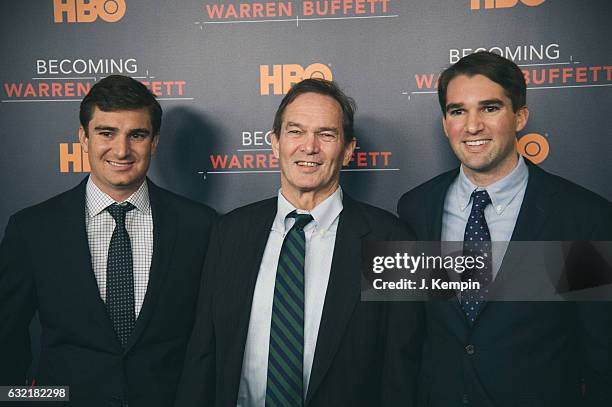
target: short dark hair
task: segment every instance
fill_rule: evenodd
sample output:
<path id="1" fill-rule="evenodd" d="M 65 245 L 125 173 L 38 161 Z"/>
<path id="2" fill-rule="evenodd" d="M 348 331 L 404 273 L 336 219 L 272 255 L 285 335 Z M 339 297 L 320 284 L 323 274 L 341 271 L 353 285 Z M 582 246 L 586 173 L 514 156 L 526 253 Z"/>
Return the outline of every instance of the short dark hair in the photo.
<path id="1" fill-rule="evenodd" d="M 274 117 L 273 130 L 277 137 L 280 137 L 283 117 L 286 107 L 300 95 L 308 93 L 315 93 L 330 97 L 336 100 L 339 104 L 342 110 L 342 120 L 344 139 L 346 145 L 354 138 L 354 114 L 356 110 L 356 105 L 354 100 L 346 95 L 338 86 L 335 82 L 322 79 L 308 78 L 292 86 L 281 102 Z"/>
<path id="2" fill-rule="evenodd" d="M 486 51 L 481 51 L 466 56 L 462 58 L 456 63 L 443 71 L 439 79 L 438 90 L 438 98 L 444 116 L 446 113 L 447 91 L 450 81 L 458 76 L 463 75 L 470 77 L 477 75 L 482 75 L 501 86 L 512 103 L 512 107 L 514 112 L 526 105 L 526 84 L 525 79 L 521 70 L 514 62 L 494 53 Z"/>
<path id="3" fill-rule="evenodd" d="M 94 107 L 96 107 L 102 111 L 107 112 L 122 110 L 130 110 L 147 109 L 149 112 L 153 135 L 158 135 L 161 126 L 162 114 L 162 109 L 152 92 L 144 85 L 140 82 L 132 78 L 121 75 L 111 75 L 96 83 L 81 102 L 80 107 L 79 117 L 81 125 L 87 135 L 88 125 L 93 115 Z"/>

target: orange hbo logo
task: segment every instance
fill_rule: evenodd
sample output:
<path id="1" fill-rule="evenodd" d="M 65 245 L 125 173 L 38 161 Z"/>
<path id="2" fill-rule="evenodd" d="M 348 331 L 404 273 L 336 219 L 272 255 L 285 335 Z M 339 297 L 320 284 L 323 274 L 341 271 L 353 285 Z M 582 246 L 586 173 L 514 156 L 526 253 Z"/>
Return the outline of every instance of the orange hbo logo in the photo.
<path id="1" fill-rule="evenodd" d="M 270 87 L 274 95 L 282 95 L 287 93 L 293 84 L 297 83 L 304 79 L 311 78 L 316 78 L 330 80 L 334 79 L 331 69 L 326 65 L 319 63 L 314 63 L 305 68 L 297 64 L 271 65 L 260 65 L 260 95 L 270 95 Z"/>
<path id="2" fill-rule="evenodd" d="M 484 2 L 484 9 L 496 9 L 511 8 L 516 6 L 519 2 L 527 6 L 532 7 L 538 6 L 544 3 L 547 0 L 470 0 L 470 8 L 473 10 L 479 10 Z"/>
<path id="3" fill-rule="evenodd" d="M 125 0 L 53 0 L 54 23 L 90 23 L 96 21 L 99 17 L 106 22 L 113 23 L 122 19 L 126 11 L 126 5 Z"/>
<path id="4" fill-rule="evenodd" d="M 547 138 L 537 133 L 528 133 L 517 140 L 517 148 L 520 154 L 535 164 L 539 164 L 547 158 L 549 154 L 549 144 Z"/>
<path id="5" fill-rule="evenodd" d="M 64 173 L 71 172 L 77 173 L 84 172 L 91 172 L 89 161 L 88 154 L 82 150 L 80 143 L 59 143 L 60 153 L 60 172 Z"/>

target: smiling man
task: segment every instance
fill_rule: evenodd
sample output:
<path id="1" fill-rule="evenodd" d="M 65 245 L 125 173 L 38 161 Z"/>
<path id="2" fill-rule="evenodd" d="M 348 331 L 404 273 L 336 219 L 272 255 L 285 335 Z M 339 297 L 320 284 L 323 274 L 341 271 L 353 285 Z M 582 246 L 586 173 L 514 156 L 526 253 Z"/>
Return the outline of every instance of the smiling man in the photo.
<path id="1" fill-rule="evenodd" d="M 39 369 L 30 379 L 38 385 L 70 385 L 70 405 L 77 407 L 127 406 L 132 407 L 168 406 L 173 403 L 188 338 L 192 328 L 201 272 L 215 214 L 210 208 L 161 189 L 145 177 L 159 142 L 162 110 L 152 93 L 140 82 L 124 76 L 112 75 L 96 83 L 81 103 L 79 138 L 84 152 L 88 153 L 91 174 L 76 187 L 38 205 L 23 210 L 11 217 L 0 250 L 0 381 L 4 385 L 25 385 L 30 356 L 29 324 L 35 312 L 39 312 L 42 331 Z"/>
<path id="2" fill-rule="evenodd" d="M 237 209 L 222 218 L 212 240 L 205 269 L 196 325 L 189 346 L 176 406 L 240 406 L 245 407 L 300 406 L 379 406 L 386 345 L 390 328 L 388 303 L 360 303 L 360 254 L 362 240 L 403 240 L 407 235 L 397 218 L 382 210 L 351 199 L 339 185 L 341 167 L 349 163 L 356 143 L 353 126 L 354 103 L 331 81 L 308 79 L 293 86 L 279 105 L 273 124 L 272 149 L 280 164 L 280 189 L 276 197 Z M 408 307 L 403 316 L 410 330 L 418 327 L 416 308 Z M 402 386 L 415 390 L 409 377 Z M 407 370 L 416 375 L 416 366 Z M 403 337 L 397 336 L 398 348 Z M 408 332 L 405 338 L 416 338 Z M 408 348 L 417 351 L 417 345 Z"/>
<path id="3" fill-rule="evenodd" d="M 398 204 L 398 214 L 423 241 L 464 241 L 464 249 L 483 251 L 487 256 L 493 241 L 612 240 L 612 205 L 603 198 L 562 178 L 548 173 L 521 157 L 516 148 L 516 134 L 525 128 L 529 115 L 526 103 L 526 85 L 521 70 L 513 62 L 492 53 L 480 52 L 465 57 L 443 72 L 439 81 L 438 96 L 443 115 L 442 124 L 451 147 L 461 164 L 459 168 L 440 175 L 404 194 Z M 429 302 L 426 307 L 427 334 L 425 339 L 419 383 L 419 406 L 442 407 L 463 405 L 508 407 L 523 406 L 546 406 L 567 407 L 612 405 L 612 315 L 610 303 L 529 303 L 488 301 L 501 276 L 506 282 L 514 278 L 513 270 L 502 261 L 504 253 L 493 252 L 493 260 L 481 273 L 471 271 L 462 274 L 463 281 L 477 280 L 482 288 L 462 293 L 448 300 Z"/>

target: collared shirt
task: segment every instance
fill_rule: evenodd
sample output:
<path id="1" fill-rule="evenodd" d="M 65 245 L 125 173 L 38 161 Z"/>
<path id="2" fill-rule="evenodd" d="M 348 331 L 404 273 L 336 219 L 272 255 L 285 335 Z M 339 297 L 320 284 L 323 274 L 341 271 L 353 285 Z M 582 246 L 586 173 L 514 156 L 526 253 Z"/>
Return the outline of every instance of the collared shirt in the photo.
<path id="1" fill-rule="evenodd" d="M 528 169 L 523 157 L 519 156 L 518 164 L 508 175 L 485 188 L 479 187 L 472 183 L 466 175 L 462 165 L 459 174 L 450 186 L 445 199 L 442 223 L 442 233 L 441 237 L 443 241 L 463 241 L 465 230 L 472 206 L 471 193 L 476 190 L 487 190 L 492 202 L 484 209 L 485 217 L 493 243 L 492 250 L 492 267 L 493 279 L 497 275 L 508 244 L 499 244 L 494 242 L 506 242 L 510 241 L 520 210 L 528 182 Z"/>
<path id="2" fill-rule="evenodd" d="M 266 390 L 269 346 L 275 279 L 281 249 L 284 238 L 296 221 L 285 216 L 297 209 L 287 201 L 279 190 L 277 212 L 270 232 L 257 279 L 251 309 L 248 333 L 245 349 L 237 405 L 243 407 L 264 407 Z M 306 242 L 305 261 L 305 288 L 303 377 L 304 389 L 304 398 L 307 393 L 320 323 L 330 272 L 339 218 L 342 208 L 342 191 L 340 186 L 334 193 L 310 212 L 297 210 L 298 213 L 310 213 L 314 219 L 304 228 Z"/>
<path id="3" fill-rule="evenodd" d="M 125 202 L 131 203 L 136 208 L 126 213 L 125 225 L 130 239 L 132 249 L 134 286 L 135 314 L 138 318 L 146 293 L 153 251 L 153 222 L 146 180 Z M 115 226 L 115 221 L 109 212 L 105 210 L 111 204 L 118 203 L 102 191 L 95 185 L 90 176 L 86 188 L 86 206 L 85 211 L 86 227 L 91 257 L 92 266 L 102 300 L 106 302 L 107 259 L 110 242 Z"/>

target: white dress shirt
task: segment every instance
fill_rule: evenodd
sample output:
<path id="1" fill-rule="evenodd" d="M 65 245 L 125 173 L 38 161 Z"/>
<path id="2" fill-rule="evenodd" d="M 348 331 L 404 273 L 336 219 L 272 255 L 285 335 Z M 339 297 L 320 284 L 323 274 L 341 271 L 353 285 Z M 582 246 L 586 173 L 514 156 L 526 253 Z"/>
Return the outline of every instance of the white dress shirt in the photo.
<path id="1" fill-rule="evenodd" d="M 135 193 L 124 201 L 133 204 L 135 209 L 127 212 L 125 222 L 126 229 L 129 235 L 132 249 L 135 309 L 135 317 L 139 315 L 147 289 L 153 250 L 153 222 L 146 180 Z M 102 300 L 106 303 L 106 283 L 107 277 L 106 273 L 108 252 L 110 243 L 115 226 L 115 221 L 109 212 L 105 210 L 108 206 L 117 202 L 98 188 L 89 177 L 86 188 L 86 205 L 85 212 L 86 226 L 93 270 Z"/>
<path id="2" fill-rule="evenodd" d="M 269 345 L 275 280 L 283 239 L 296 221 L 292 218 L 285 218 L 288 214 L 297 209 L 284 198 L 281 190 L 278 195 L 278 209 L 270 232 L 257 279 L 252 304 L 247 338 L 245 347 L 237 405 L 241 407 L 265 407 L 265 402 Z M 319 327 L 330 273 L 339 217 L 342 210 L 342 191 L 339 186 L 334 193 L 310 212 L 297 210 L 298 213 L 310 213 L 314 219 L 304 229 L 306 242 L 305 257 L 305 288 L 303 376 L 304 398 L 307 392 L 316 346 Z"/>
<path id="3" fill-rule="evenodd" d="M 446 195 L 442 223 L 442 231 L 441 235 L 442 241 L 451 242 L 463 242 L 465 230 L 472 206 L 471 193 L 476 190 L 486 190 L 491 199 L 491 203 L 485 208 L 484 213 L 492 243 L 492 277 L 495 278 L 499 270 L 509 242 L 512 236 L 522 204 L 528 181 L 528 169 L 523 157 L 519 156 L 518 164 L 509 174 L 485 188 L 479 187 L 472 183 L 466 175 L 462 165 L 459 174 L 450 186 Z"/>

